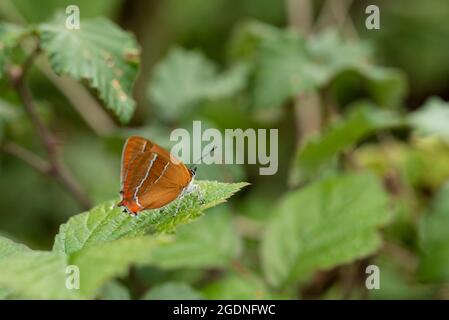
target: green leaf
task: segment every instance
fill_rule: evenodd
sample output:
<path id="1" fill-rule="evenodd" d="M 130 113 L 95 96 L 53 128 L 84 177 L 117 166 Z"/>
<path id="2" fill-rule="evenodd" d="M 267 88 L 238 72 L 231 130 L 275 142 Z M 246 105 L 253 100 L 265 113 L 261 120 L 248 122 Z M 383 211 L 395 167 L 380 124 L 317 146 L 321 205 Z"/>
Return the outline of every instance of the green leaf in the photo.
<path id="1" fill-rule="evenodd" d="M 436 195 L 431 204 L 430 208 L 421 219 L 419 227 L 420 255 L 421 256 L 419 269 L 418 273 L 420 278 L 425 281 L 434 282 L 444 282 L 449 280 L 449 235 L 447 231 L 447 227 L 449 223 L 449 183 L 446 183 Z"/>
<path id="2" fill-rule="evenodd" d="M 331 268 L 371 254 L 380 246 L 381 240 L 376 228 L 386 224 L 391 215 L 388 209 L 388 197 L 377 179 L 371 175 L 347 175 L 337 176 L 316 182 L 304 188 L 290 193 L 285 196 L 275 211 L 271 220 L 268 224 L 265 236 L 262 241 L 261 252 L 263 269 L 266 277 L 271 284 L 281 286 L 295 281 L 317 270 Z"/>
<path id="3" fill-rule="evenodd" d="M 400 70 L 391 68 L 386 68 L 370 63 L 370 59 L 372 55 L 371 47 L 366 42 L 355 42 L 345 41 L 333 30 L 327 30 L 312 38 L 308 43 L 308 49 L 313 60 L 317 62 L 326 74 L 324 81 L 321 85 L 341 86 L 346 84 L 339 84 L 340 75 L 346 72 L 350 72 L 355 73 L 358 77 L 358 81 L 366 92 L 367 96 L 380 106 L 392 107 L 398 106 L 406 94 L 407 88 L 405 76 Z M 348 90 L 355 89 L 352 85 Z"/>
<path id="4" fill-rule="evenodd" d="M 0 26 L 0 78 L 2 78 L 4 74 L 6 64 L 10 58 L 11 53 L 13 47 L 17 46 L 22 37 L 26 34 L 26 29 L 16 25 L 8 23 L 1 23 Z"/>
<path id="5" fill-rule="evenodd" d="M 370 66 L 360 67 L 357 70 L 364 80 L 366 84 L 365 85 L 370 97 L 372 98 L 375 103 L 382 107 L 395 107 L 400 105 L 408 90 L 406 78 L 404 74 L 398 69 L 379 67 L 381 66 L 368 65 Z"/>
<path id="6" fill-rule="evenodd" d="M 114 277 L 125 275 L 130 265 L 139 265 L 154 264 L 157 257 L 153 255 L 157 246 L 163 246 L 168 243 L 165 236 L 141 236 L 146 233 L 154 234 L 172 232 L 178 226 L 189 222 L 200 216 L 203 210 L 221 203 L 247 184 L 244 183 L 228 184 L 215 182 L 201 181 L 199 186 L 203 196 L 199 198 L 198 194 L 192 194 L 169 205 L 164 211 L 154 210 L 140 213 L 137 217 L 132 217 L 114 206 L 115 201 L 100 205 L 87 212 L 71 218 L 66 224 L 62 225 L 51 252 L 33 251 L 0 237 L 0 256 L 8 256 L 8 259 L 0 259 L 0 286 L 20 297 L 36 299 L 89 299 L 97 296 L 101 288 Z M 66 268 L 70 265 L 78 266 L 80 275 L 80 288 L 76 290 L 66 289 Z M 226 241 L 225 246 L 230 245 Z M 179 212 L 177 209 L 179 201 Z"/>
<path id="7" fill-rule="evenodd" d="M 10 296 L 10 291 L 6 289 L 2 288 L 0 288 L 0 300 L 5 300 L 9 298 Z"/>
<path id="8" fill-rule="evenodd" d="M 418 110 L 414 112 L 409 116 L 411 125 L 415 127 L 419 131 L 424 134 L 440 136 L 447 141 L 449 141 L 449 104 L 440 99 L 441 98 L 433 97 L 428 99 L 422 107 Z"/>
<path id="9" fill-rule="evenodd" d="M 354 145 L 362 139 L 378 131 L 403 125 L 402 119 L 395 113 L 362 104 L 358 106 L 354 106 L 354 109 L 346 118 L 336 121 L 319 136 L 312 136 L 298 152 L 294 160 L 292 173 L 290 177 L 291 184 L 296 184 L 305 179 L 311 178 L 316 174 L 339 153 L 349 148 Z"/>
<path id="10" fill-rule="evenodd" d="M 151 260 L 151 249 L 162 240 L 146 237 L 122 239 L 112 242 L 104 243 L 94 247 L 87 247 L 68 256 L 58 252 L 48 252 L 27 250 L 11 255 L 6 259 L 0 260 L 0 286 L 10 290 L 16 295 L 24 298 L 35 299 L 89 299 L 96 296 L 99 290 L 107 281 L 116 276 L 125 274 L 131 264 L 146 263 Z M 80 289 L 70 289 L 66 287 L 66 281 L 70 275 L 67 271 L 67 266 L 74 266 L 79 267 Z"/>
<path id="11" fill-rule="evenodd" d="M 260 51 L 255 66 L 253 97 L 255 105 L 260 108 L 268 108 L 280 106 L 286 99 L 295 95 L 301 92 L 312 90 L 324 81 L 326 75 L 323 71 L 317 64 L 310 61 L 307 51 L 305 40 L 291 33 L 286 33 L 280 37 L 262 42 L 260 46 Z"/>
<path id="12" fill-rule="evenodd" d="M 175 240 L 162 247 L 156 248 L 153 252 L 153 256 L 154 264 L 162 268 L 166 268 L 170 269 L 187 267 L 192 268 L 202 268 L 223 267 L 228 265 L 233 258 L 238 254 L 240 246 L 239 239 L 233 226 L 231 216 L 229 210 L 226 206 L 221 206 L 212 210 L 200 220 L 192 224 L 180 226 L 176 233 Z"/>
<path id="13" fill-rule="evenodd" d="M 229 54 L 232 60 L 238 60 L 244 59 L 249 61 L 255 58 L 261 42 L 275 39 L 281 37 L 284 31 L 269 24 L 263 23 L 256 20 L 249 20 L 237 25 L 231 36 L 229 47 Z"/>
<path id="14" fill-rule="evenodd" d="M 231 68 L 225 72 L 218 74 L 216 66 L 208 60 L 200 53 L 193 51 L 189 51 L 179 48 L 174 48 L 163 61 L 156 65 L 152 81 L 151 81 L 148 93 L 150 99 L 159 110 L 161 117 L 167 120 L 174 120 L 189 112 L 201 101 L 218 99 L 230 96 L 241 90 L 245 86 L 248 70 L 246 65 L 241 64 Z"/>
<path id="15" fill-rule="evenodd" d="M 151 289 L 143 295 L 142 300 L 195 300 L 199 300 L 203 299 L 202 295 L 194 289 L 189 285 L 185 283 L 179 282 L 169 282 L 155 287 Z"/>
<path id="16" fill-rule="evenodd" d="M 117 281 L 110 281 L 105 284 L 102 288 L 100 294 L 101 299 L 104 300 L 129 300 L 131 299 L 130 294 L 127 288 Z"/>
<path id="17" fill-rule="evenodd" d="M 30 249 L 24 245 L 16 243 L 15 242 L 8 239 L 0 236 L 0 260 L 4 259 L 9 256 L 16 253 L 31 251 L 31 249 Z"/>
<path id="18" fill-rule="evenodd" d="M 325 74 L 324 81 L 328 82 L 332 78 L 338 73 L 345 69 L 353 67 L 359 67 L 365 64 L 367 59 L 370 55 L 370 47 L 364 42 L 354 42 L 344 41 L 335 30 L 327 30 L 313 37 L 308 41 L 307 48 L 308 52 L 313 60 L 322 68 L 323 74 Z"/>
<path id="19" fill-rule="evenodd" d="M 4 237 L 0 236 L 0 261 L 14 254 L 24 252 L 31 251 L 31 249 L 30 249 L 24 245 L 16 243 Z M 11 291 L 5 288 L 3 288 L 0 284 L 0 300 L 6 299 L 11 295 Z"/>
<path id="20" fill-rule="evenodd" d="M 27 0 L 16 0 L 12 1 L 3 1 L 6 2 L 10 2 L 14 9 L 9 9 L 12 11 L 17 12 L 16 15 L 22 16 L 24 21 L 31 23 L 38 23 L 50 19 L 56 12 L 69 6 L 76 4 L 79 8 L 82 17 L 87 18 L 100 16 L 115 17 L 123 2 L 122 0 L 98 0 L 93 3 L 91 0 L 78 0 L 74 2 L 70 0 L 52 0 L 41 2 L 30 2 Z M 5 18 L 9 16 L 5 12 L 2 12 Z M 10 13 L 10 19 L 16 16 Z"/>
<path id="21" fill-rule="evenodd" d="M 124 238 L 114 241 L 100 244 L 96 246 L 87 247 L 72 254 L 69 258 L 69 264 L 78 266 L 80 271 L 80 286 L 79 293 L 82 297 L 91 298 L 97 295 L 99 289 L 112 278 L 127 274 L 129 266 L 136 264 L 145 264 L 151 261 L 151 253 L 161 240 L 152 238 L 145 236 L 146 237 Z"/>
<path id="22" fill-rule="evenodd" d="M 67 274 L 66 276 L 65 272 L 67 264 L 66 257 L 62 254 L 56 254 L 51 252 L 33 251 L 25 251 L 10 256 L 6 259 L 0 260 L 0 286 L 8 289 L 16 295 L 22 298 L 29 299 L 72 299 L 79 298 L 77 290 L 70 290 L 65 287 Z"/>
<path id="23" fill-rule="evenodd" d="M 384 258 L 382 259 L 376 259 L 374 263 L 379 269 L 381 273 L 380 280 L 380 288 L 375 290 L 369 290 L 369 295 L 370 299 L 389 300 L 417 300 L 432 299 L 435 295 L 435 288 L 415 282 L 413 278 L 405 272 L 403 267 L 393 264 L 395 263 Z"/>
<path id="24" fill-rule="evenodd" d="M 238 274 L 234 273 L 230 273 L 223 278 L 206 286 L 202 291 L 203 294 L 207 299 L 232 300 L 240 299 L 245 300 L 249 300 L 272 299 L 273 297 L 262 280 L 255 275 L 250 273 Z"/>
<path id="25" fill-rule="evenodd" d="M 201 216 L 204 210 L 224 202 L 227 198 L 248 184 L 240 183 L 229 184 L 207 181 L 197 181 L 202 193 L 201 200 L 197 191 L 171 203 L 163 210 L 150 210 L 140 213 L 136 218 L 124 213 L 120 208 L 113 208 L 118 200 L 106 202 L 85 213 L 74 216 L 65 224 L 60 227 L 60 231 L 56 237 L 53 251 L 70 254 L 88 246 L 127 237 L 142 235 L 146 233 L 171 233 L 180 225 L 187 223 Z M 179 202 L 179 211 L 175 214 Z"/>
<path id="26" fill-rule="evenodd" d="M 343 86 L 338 81 L 338 76 L 344 72 L 351 70 L 361 77 L 367 93 L 381 106 L 395 106 L 402 100 L 406 91 L 405 77 L 398 70 L 374 66 L 368 62 L 371 55 L 371 49 L 363 42 L 354 43 L 345 41 L 335 32 L 330 30 L 321 33 L 309 39 L 304 38 L 289 31 L 273 30 L 267 27 L 253 26 L 253 33 L 248 35 L 246 40 L 249 49 L 241 44 L 242 50 L 255 50 L 259 54 L 252 54 L 255 58 L 255 78 L 253 92 L 254 104 L 260 108 L 266 108 L 277 107 L 283 104 L 285 100 L 303 93 L 328 86 Z"/>
<path id="27" fill-rule="evenodd" d="M 139 63 L 139 46 L 132 35 L 120 29 L 110 21 L 103 18 L 99 18 L 81 22 L 80 29 L 69 30 L 65 26 L 65 17 L 58 16 L 53 22 L 39 25 L 42 47 L 48 54 L 51 65 L 55 72 L 62 75 L 67 75 L 78 80 L 87 80 L 90 86 L 98 90 L 100 98 L 104 101 L 107 107 L 124 123 L 130 120 L 135 108 L 135 103 L 132 96 L 132 87 L 137 74 Z"/>

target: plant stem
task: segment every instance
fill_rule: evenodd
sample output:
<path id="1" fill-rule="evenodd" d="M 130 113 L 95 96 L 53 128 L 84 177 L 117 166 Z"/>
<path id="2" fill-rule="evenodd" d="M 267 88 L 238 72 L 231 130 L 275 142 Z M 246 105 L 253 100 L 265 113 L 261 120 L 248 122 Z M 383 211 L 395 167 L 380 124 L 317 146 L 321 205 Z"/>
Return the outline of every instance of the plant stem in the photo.
<path id="1" fill-rule="evenodd" d="M 293 100 L 294 106 L 296 128 L 296 132 L 298 144 L 300 146 L 306 141 L 308 137 L 314 133 L 319 131 L 321 127 L 321 103 L 319 95 L 315 91 L 300 94 Z M 289 27 L 300 32 L 306 37 L 310 34 L 313 23 L 313 4 L 311 0 L 287 0 L 287 12 L 289 24 Z"/>
<path id="2" fill-rule="evenodd" d="M 43 174 L 48 174 L 50 171 L 50 164 L 45 160 L 40 157 L 34 153 L 14 143 L 6 142 L 2 147 L 2 151 L 11 155 L 23 161 L 32 167 L 39 172 Z"/>
<path id="3" fill-rule="evenodd" d="M 40 47 L 36 46 L 24 63 L 20 68 L 12 66 L 9 70 L 9 77 L 13 86 L 22 102 L 27 113 L 31 121 L 35 127 L 48 155 L 48 163 L 33 153 L 19 146 L 12 144 L 8 144 L 2 148 L 9 153 L 21 159 L 40 172 L 53 177 L 70 192 L 83 209 L 88 209 L 93 205 L 88 196 L 81 190 L 74 180 L 71 175 L 64 167 L 61 161 L 57 146 L 57 140 L 51 131 L 47 128 L 38 115 L 36 106 L 30 90 L 25 81 L 28 72 L 32 66 L 35 58 L 40 54 Z"/>
<path id="4" fill-rule="evenodd" d="M 348 38 L 358 39 L 358 34 L 350 15 L 350 8 L 354 0 L 342 0 L 338 1 L 330 0 L 326 0 L 322 6 L 319 14 L 313 27 L 314 33 L 321 31 L 327 28 L 331 28 L 336 29 L 340 31 Z"/>

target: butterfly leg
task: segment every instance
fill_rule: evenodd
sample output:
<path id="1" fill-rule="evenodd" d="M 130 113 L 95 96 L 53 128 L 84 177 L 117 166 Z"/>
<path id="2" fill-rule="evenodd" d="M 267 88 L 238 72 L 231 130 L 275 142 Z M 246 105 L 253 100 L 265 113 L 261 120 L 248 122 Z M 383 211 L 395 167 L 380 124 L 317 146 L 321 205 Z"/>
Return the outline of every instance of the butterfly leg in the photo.
<path id="1" fill-rule="evenodd" d="M 181 203 L 185 196 L 195 191 L 198 186 L 195 184 L 190 184 L 189 186 L 183 189 L 178 198 L 178 202 L 174 214 L 173 212 L 173 216 L 176 216 L 179 211 Z"/>

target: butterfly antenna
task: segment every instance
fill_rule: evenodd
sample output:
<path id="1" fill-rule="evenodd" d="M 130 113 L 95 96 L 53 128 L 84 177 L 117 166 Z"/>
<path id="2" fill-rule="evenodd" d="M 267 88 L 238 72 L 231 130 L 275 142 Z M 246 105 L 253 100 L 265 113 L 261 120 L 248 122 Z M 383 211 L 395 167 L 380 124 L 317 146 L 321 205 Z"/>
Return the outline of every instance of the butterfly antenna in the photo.
<path id="1" fill-rule="evenodd" d="M 216 148 L 216 146 L 214 146 L 210 151 L 204 154 L 199 158 L 201 159 L 199 159 L 192 164 L 191 169 L 192 171 L 196 173 L 197 168 L 197 164 L 202 161 L 202 159 L 209 155 L 213 154 L 213 153 Z"/>

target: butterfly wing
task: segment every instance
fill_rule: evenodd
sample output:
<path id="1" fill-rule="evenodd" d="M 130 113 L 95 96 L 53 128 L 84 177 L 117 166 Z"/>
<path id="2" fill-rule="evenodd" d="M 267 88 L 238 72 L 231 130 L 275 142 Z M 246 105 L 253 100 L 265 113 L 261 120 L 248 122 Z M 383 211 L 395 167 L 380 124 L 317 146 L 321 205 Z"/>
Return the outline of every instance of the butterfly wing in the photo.
<path id="1" fill-rule="evenodd" d="M 130 167 L 133 167 L 134 163 L 139 155 L 143 154 L 145 151 L 150 150 L 153 145 L 150 141 L 141 137 L 137 136 L 132 136 L 127 139 L 122 152 L 121 169 L 121 191 L 124 192 L 124 185 L 127 178 L 128 172 Z"/>
<path id="2" fill-rule="evenodd" d="M 164 206 L 177 198 L 184 188 L 186 188 L 192 179 L 192 176 L 189 170 L 181 163 L 174 162 L 170 159 L 161 157 L 156 160 L 153 173 L 150 172 L 148 179 L 143 183 L 137 195 L 140 204 L 146 209 L 160 208 Z"/>
<path id="3" fill-rule="evenodd" d="M 123 180 L 122 188 L 123 191 L 122 195 L 123 199 L 121 203 L 127 206 L 128 209 L 135 213 L 144 209 L 150 209 L 159 208 L 169 203 L 178 197 L 180 193 L 190 182 L 192 178 L 190 171 L 184 165 L 171 156 L 169 152 L 157 145 L 147 140 L 140 138 L 144 140 L 134 139 L 126 143 L 125 148 L 134 148 L 130 150 L 136 153 L 132 158 L 127 155 L 123 157 L 122 165 L 126 173 L 122 172 Z"/>

